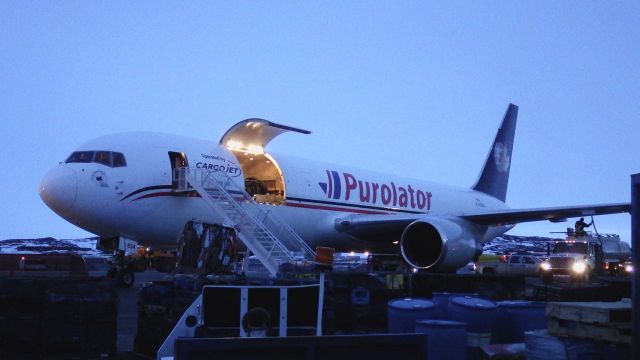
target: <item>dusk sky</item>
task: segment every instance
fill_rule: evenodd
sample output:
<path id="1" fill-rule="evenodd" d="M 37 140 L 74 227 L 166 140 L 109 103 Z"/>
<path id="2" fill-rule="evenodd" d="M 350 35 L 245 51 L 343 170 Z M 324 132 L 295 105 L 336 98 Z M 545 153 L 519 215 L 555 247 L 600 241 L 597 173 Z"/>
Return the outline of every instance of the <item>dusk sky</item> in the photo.
<path id="1" fill-rule="evenodd" d="M 38 197 L 38 185 L 43 175 L 85 141 L 109 133 L 142 130 L 172 133 L 217 141 L 230 126 L 243 119 L 257 117 L 313 131 L 311 135 L 286 134 L 271 142 L 269 151 L 466 187 L 475 183 L 508 102 L 519 105 L 519 115 L 506 204 L 513 208 L 593 204 L 630 201 L 630 174 L 640 172 L 637 143 L 640 132 L 640 1 L 449 1 L 427 2 L 397 1 L 212 1 L 194 2 L 160 1 L 0 1 L 0 110 L 2 153 L 7 166 L 0 180 L 0 239 L 40 237 L 73 238 L 92 236 L 55 215 Z M 630 238 L 629 214 L 596 217 L 597 230 Z M 544 235 L 573 226 L 574 218 L 565 223 L 538 222 L 518 225 L 510 234 Z"/>

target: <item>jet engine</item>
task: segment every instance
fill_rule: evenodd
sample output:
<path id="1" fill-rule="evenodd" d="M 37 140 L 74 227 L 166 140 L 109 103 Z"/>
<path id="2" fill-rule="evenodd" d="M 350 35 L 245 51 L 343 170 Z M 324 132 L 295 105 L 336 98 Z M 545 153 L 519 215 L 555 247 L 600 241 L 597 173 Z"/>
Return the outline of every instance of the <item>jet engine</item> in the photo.
<path id="1" fill-rule="evenodd" d="M 413 222 L 404 229 L 400 242 L 401 253 L 406 262 L 416 268 L 443 271 L 454 271 L 471 261 L 482 251 L 482 247 L 474 235 L 473 226 L 463 220 L 433 219 L 421 219 Z"/>

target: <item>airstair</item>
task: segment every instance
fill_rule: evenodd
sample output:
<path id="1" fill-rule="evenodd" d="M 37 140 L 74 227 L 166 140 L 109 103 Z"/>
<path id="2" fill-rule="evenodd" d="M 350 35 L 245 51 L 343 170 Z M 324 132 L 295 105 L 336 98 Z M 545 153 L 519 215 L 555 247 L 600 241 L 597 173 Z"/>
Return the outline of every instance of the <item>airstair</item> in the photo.
<path id="1" fill-rule="evenodd" d="M 272 276 L 275 276 L 281 264 L 303 259 L 313 260 L 315 256 L 314 252 L 294 231 L 289 225 L 276 214 L 270 211 L 269 206 L 261 206 L 225 172 L 194 168 L 175 168 L 173 176 L 177 187 L 176 191 L 196 190 L 213 211 L 222 218 L 225 225 L 234 226 L 238 231 L 238 237 L 252 254 L 256 257 Z"/>

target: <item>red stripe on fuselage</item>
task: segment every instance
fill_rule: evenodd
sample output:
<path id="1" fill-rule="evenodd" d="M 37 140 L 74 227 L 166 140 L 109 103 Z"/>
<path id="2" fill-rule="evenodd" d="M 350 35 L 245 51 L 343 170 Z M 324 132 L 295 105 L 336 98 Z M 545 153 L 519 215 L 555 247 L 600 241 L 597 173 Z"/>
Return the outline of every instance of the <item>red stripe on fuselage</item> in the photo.
<path id="1" fill-rule="evenodd" d="M 189 197 L 200 198 L 201 196 L 197 192 L 191 191 L 185 192 L 160 192 L 147 194 L 131 200 L 133 202 L 141 199 L 159 197 L 167 196 L 172 197 Z M 234 200 L 239 202 L 247 199 L 244 197 L 233 197 Z"/>
<path id="2" fill-rule="evenodd" d="M 136 201 L 141 199 L 157 197 L 166 196 L 186 196 L 180 193 L 168 192 L 158 192 L 156 193 L 146 194 L 132 200 L 132 201 Z"/>
<path id="3" fill-rule="evenodd" d="M 298 203 L 287 202 L 283 205 L 290 207 L 312 209 L 330 211 L 345 212 L 361 214 L 379 214 L 386 215 L 390 214 L 389 212 L 369 210 L 332 206 L 310 204 Z M 134 199 L 131 201 L 136 201 L 142 199 L 150 198 L 167 196 L 180 197 L 190 197 L 189 193 L 163 192 L 153 193 L 144 195 Z M 235 201 L 241 201 L 241 199 L 236 198 Z"/>
<path id="4" fill-rule="evenodd" d="M 375 211 L 369 210 L 363 210 L 351 208 L 346 208 L 340 207 L 319 205 L 315 205 L 299 203 L 293 203 L 287 202 L 284 206 L 302 208 L 333 211 L 346 212 L 364 214 L 383 214 L 388 215 L 388 212 Z"/>

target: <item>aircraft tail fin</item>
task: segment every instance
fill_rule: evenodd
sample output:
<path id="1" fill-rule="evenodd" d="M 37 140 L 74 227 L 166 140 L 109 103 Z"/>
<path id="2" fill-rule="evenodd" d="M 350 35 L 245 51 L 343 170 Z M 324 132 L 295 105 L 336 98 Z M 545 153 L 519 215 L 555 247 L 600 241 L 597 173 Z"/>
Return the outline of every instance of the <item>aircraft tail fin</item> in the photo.
<path id="1" fill-rule="evenodd" d="M 490 150 L 479 178 L 472 189 L 478 191 L 488 194 L 504 202 L 506 199 L 506 195 L 509 177 L 510 167 L 514 141 L 518 110 L 518 106 L 513 104 L 509 104 L 500 127 Z"/>

